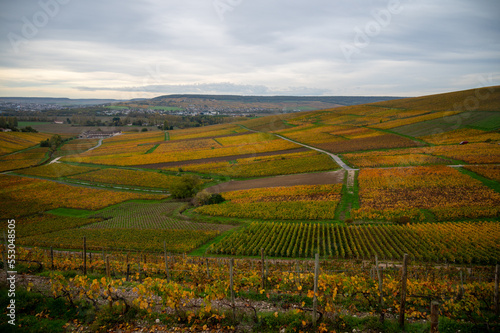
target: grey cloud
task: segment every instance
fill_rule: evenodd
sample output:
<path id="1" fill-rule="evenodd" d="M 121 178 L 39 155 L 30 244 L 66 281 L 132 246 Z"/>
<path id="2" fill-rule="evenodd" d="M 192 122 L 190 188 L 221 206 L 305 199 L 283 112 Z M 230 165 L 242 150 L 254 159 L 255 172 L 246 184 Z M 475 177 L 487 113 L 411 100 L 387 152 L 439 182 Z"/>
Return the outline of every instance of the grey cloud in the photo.
<path id="1" fill-rule="evenodd" d="M 4 77 L 0 95 L 9 95 L 19 78 L 1 74 L 8 70 L 10 75 L 18 71 L 32 71 L 37 80 L 47 85 L 75 87 L 71 72 L 78 78 L 83 72 L 88 81 L 78 83 L 83 87 L 104 87 L 74 89 L 74 94 L 111 94 L 117 91 L 143 91 L 145 86 L 150 93 L 185 92 L 252 94 L 327 94 L 338 91 L 344 94 L 417 95 L 422 93 L 471 88 L 464 79 L 480 73 L 499 73 L 500 63 L 500 2 L 496 0 L 461 0 L 423 1 L 399 0 L 402 11 L 391 16 L 390 22 L 369 38 L 348 61 L 340 45 L 355 45 L 357 31 L 377 21 L 373 12 L 387 10 L 390 0 L 277 0 L 273 1 L 255 0 L 187 0 L 181 1 L 129 0 L 68 0 L 51 20 L 15 52 L 7 37 L 10 31 L 21 35 L 25 19 L 31 20 L 41 9 L 39 1 L 0 1 L 0 74 Z M 64 81 L 40 77 L 40 70 L 65 71 Z M 221 14 L 214 5 L 221 2 L 231 7 Z M 152 78 L 149 69 L 160 66 L 162 70 Z M 453 86 L 453 82 L 464 82 L 462 86 Z M 60 0 L 40 0 L 47 3 Z"/>

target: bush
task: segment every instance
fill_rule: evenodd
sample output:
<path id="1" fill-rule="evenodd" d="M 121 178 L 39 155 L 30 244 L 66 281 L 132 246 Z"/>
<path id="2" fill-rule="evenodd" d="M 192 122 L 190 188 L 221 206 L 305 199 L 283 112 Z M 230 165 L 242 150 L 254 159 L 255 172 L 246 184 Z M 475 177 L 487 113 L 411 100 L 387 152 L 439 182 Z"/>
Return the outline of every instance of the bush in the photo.
<path id="1" fill-rule="evenodd" d="M 410 224 L 412 220 L 411 219 L 410 217 L 406 216 L 402 216 L 398 218 L 397 218 L 395 222 L 400 225 L 403 225 Z"/>

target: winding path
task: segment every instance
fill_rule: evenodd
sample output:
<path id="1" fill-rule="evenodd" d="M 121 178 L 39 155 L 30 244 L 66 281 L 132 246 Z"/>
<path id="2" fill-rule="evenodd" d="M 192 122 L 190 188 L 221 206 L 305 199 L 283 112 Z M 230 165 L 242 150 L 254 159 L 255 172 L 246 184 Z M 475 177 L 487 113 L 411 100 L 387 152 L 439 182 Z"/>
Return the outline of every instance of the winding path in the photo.
<path id="1" fill-rule="evenodd" d="M 353 171 L 358 170 L 360 169 L 354 169 L 349 166 L 344 162 L 338 156 L 334 154 L 321 149 L 304 144 L 290 139 L 278 134 L 273 133 L 275 134 L 273 135 L 280 137 L 280 138 L 294 143 L 319 152 L 329 155 L 339 166 L 348 171 Z"/>
<path id="2" fill-rule="evenodd" d="M 84 153 L 92 150 L 97 148 L 101 146 L 102 144 L 103 139 L 100 139 L 97 144 L 97 145 L 88 149 L 87 151 L 83 152 Z M 59 157 L 58 157 L 48 163 L 49 165 L 55 163 L 60 163 L 59 160 L 60 159 L 65 156 L 61 156 Z"/>

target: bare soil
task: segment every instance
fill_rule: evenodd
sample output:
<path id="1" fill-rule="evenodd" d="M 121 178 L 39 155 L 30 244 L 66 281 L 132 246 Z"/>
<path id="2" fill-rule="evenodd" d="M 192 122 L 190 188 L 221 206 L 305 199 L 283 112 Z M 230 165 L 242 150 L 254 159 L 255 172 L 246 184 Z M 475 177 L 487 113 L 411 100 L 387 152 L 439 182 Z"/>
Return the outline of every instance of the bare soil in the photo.
<path id="1" fill-rule="evenodd" d="M 176 167 L 184 165 L 195 164 L 201 164 L 219 162 L 236 160 L 236 159 L 266 156 L 286 154 L 296 153 L 308 151 L 310 150 L 307 148 L 297 148 L 295 149 L 283 150 L 266 152 L 226 156 L 210 158 L 190 160 L 171 162 L 153 164 L 137 165 L 131 167 L 157 169 L 171 167 Z"/>
<path id="2" fill-rule="evenodd" d="M 312 185 L 335 184 L 342 183 L 344 178 L 344 170 L 338 170 L 340 171 L 335 171 L 316 173 L 288 175 L 240 181 L 231 181 L 213 186 L 206 189 L 209 193 L 218 193 L 230 191 L 243 190 L 257 188 L 262 188 L 286 186 L 305 185 Z"/>

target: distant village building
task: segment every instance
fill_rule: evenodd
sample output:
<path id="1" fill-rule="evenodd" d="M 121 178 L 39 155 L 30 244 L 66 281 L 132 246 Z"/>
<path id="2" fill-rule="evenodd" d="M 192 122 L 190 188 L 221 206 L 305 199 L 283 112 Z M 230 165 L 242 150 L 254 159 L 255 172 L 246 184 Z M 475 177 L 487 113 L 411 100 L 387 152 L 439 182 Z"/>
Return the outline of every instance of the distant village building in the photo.
<path id="1" fill-rule="evenodd" d="M 54 123 L 57 124 L 64 124 L 64 122 L 63 121 L 59 121 L 55 120 Z"/>
<path id="2" fill-rule="evenodd" d="M 79 138 L 87 138 L 91 139 L 96 138 L 107 138 L 122 134 L 121 133 L 121 131 L 87 131 L 80 134 Z"/>

